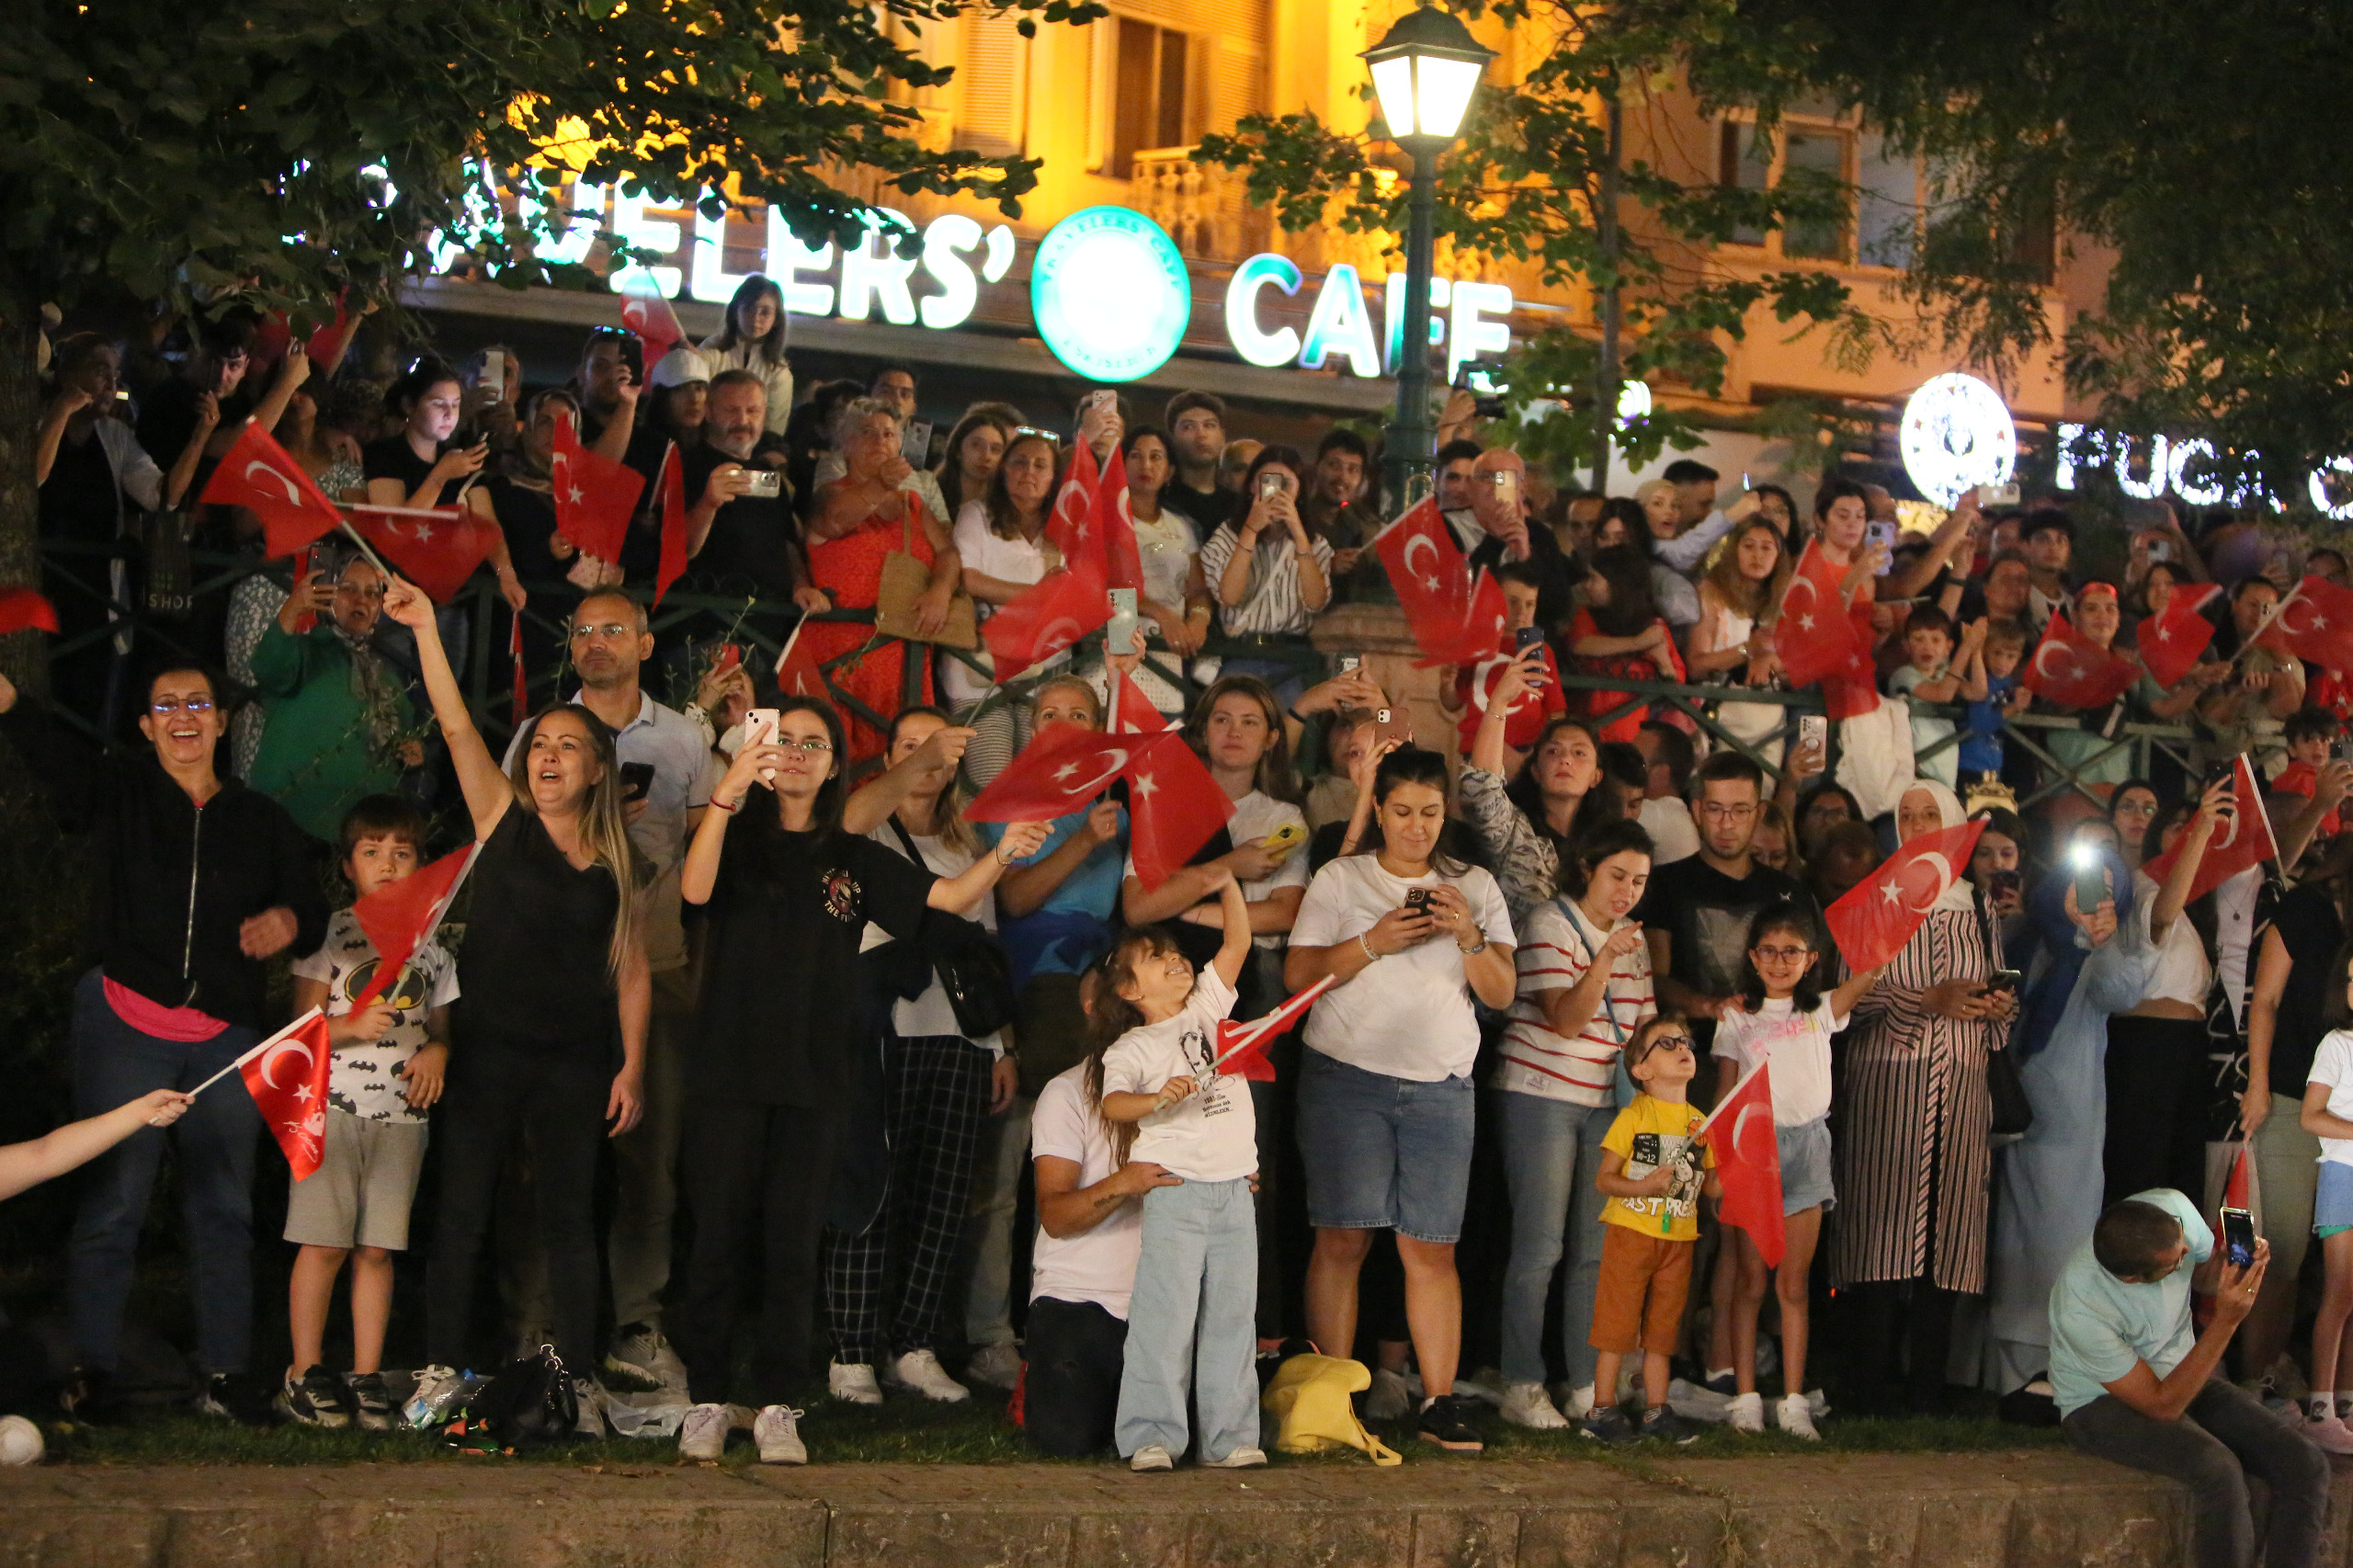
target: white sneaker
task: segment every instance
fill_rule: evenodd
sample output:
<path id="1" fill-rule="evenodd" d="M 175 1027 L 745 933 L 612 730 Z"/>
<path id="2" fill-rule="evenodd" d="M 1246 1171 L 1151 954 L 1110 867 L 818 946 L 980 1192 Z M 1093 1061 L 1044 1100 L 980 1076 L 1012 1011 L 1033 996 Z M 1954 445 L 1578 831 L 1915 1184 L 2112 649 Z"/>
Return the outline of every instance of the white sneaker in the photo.
<path id="1" fill-rule="evenodd" d="M 2301 1429 L 2304 1436 L 2325 1452 L 2333 1454 L 2353 1454 L 2353 1428 L 2348 1428 L 2341 1419 L 2332 1415 L 2325 1418 L 2305 1420 Z"/>
<path id="2" fill-rule="evenodd" d="M 1516 1426 L 1537 1430 L 1559 1430 L 1567 1428 L 1569 1421 L 1552 1403 L 1541 1382 L 1522 1382 L 1508 1385 L 1504 1390 L 1501 1411 L 1504 1420 Z"/>
<path id="3" fill-rule="evenodd" d="M 691 1405 L 685 1415 L 680 1429 L 678 1450 L 682 1459 L 704 1462 L 717 1462 L 722 1459 L 731 1424 L 727 1405 L 705 1403 Z"/>
<path id="4" fill-rule="evenodd" d="M 1776 1423 L 1784 1433 L 1807 1441 L 1820 1441 L 1820 1435 L 1814 1425 L 1809 1403 L 1805 1396 L 1802 1393 L 1786 1396 L 1775 1404 Z"/>
<path id="5" fill-rule="evenodd" d="M 467 1379 L 456 1369 L 443 1365 L 430 1365 L 415 1372 L 414 1392 L 402 1407 L 402 1415 L 411 1427 L 420 1429 L 438 1425 L 465 1391 Z"/>
<path id="6" fill-rule="evenodd" d="M 1366 1420 L 1387 1423 L 1404 1419 L 1412 1410 L 1412 1397 L 1404 1378 L 1395 1371 L 1376 1368 L 1371 1374 L 1371 1381 L 1364 1400 L 1363 1413 Z"/>
<path id="7" fill-rule="evenodd" d="M 908 1351 L 885 1366 L 885 1371 L 889 1386 L 919 1392 L 927 1399 L 941 1403 L 960 1403 L 970 1399 L 970 1389 L 948 1376 L 931 1348 Z"/>
<path id="8" fill-rule="evenodd" d="M 11 1415 L 0 1417 L 0 1466 L 28 1466 L 40 1464 L 45 1453 L 45 1438 L 39 1426 L 24 1416 Z M 1260 1454 L 1258 1462 L 1264 1463 L 1264 1456 Z"/>
<path id="9" fill-rule="evenodd" d="M 602 1410 L 603 1390 L 595 1380 L 583 1376 L 574 1376 L 571 1380 L 577 1405 L 575 1435 L 585 1437 L 603 1438 L 608 1434 Z"/>
<path id="10" fill-rule="evenodd" d="M 805 1464 L 808 1460 L 807 1449 L 797 1430 L 797 1422 L 804 1413 L 781 1404 L 770 1404 L 760 1409 L 754 1425 L 754 1436 L 758 1447 L 759 1461 L 765 1464 Z"/>
<path id="11" fill-rule="evenodd" d="M 1257 1468 L 1266 1466 L 1268 1461 L 1266 1454 L 1262 1449 L 1251 1446 L 1244 1446 L 1235 1449 L 1222 1459 L 1200 1460 L 1202 1468 L 1234 1469 Z"/>
<path id="12" fill-rule="evenodd" d="M 979 1347 L 966 1365 L 967 1380 L 1010 1391 L 1017 1385 L 1025 1363 L 1017 1346 L 1010 1342 L 997 1342 Z"/>
<path id="13" fill-rule="evenodd" d="M 865 1363 L 850 1364 L 831 1362 L 828 1369 L 828 1392 L 835 1399 L 863 1405 L 878 1406 L 883 1403 L 883 1395 L 872 1366 Z"/>
<path id="14" fill-rule="evenodd" d="M 1754 1391 L 1747 1393 L 1735 1395 L 1723 1407 L 1723 1421 L 1734 1430 L 1745 1434 L 1761 1434 L 1765 1429 L 1764 1409 L 1761 1395 Z"/>
<path id="15" fill-rule="evenodd" d="M 1167 1449 L 1161 1445 L 1148 1445 L 1136 1451 L 1131 1459 L 1130 1467 L 1132 1472 L 1169 1471 L 1173 1470 L 1174 1462 Z"/>
<path id="16" fill-rule="evenodd" d="M 1594 1409 L 1595 1388 L 1591 1382 L 1578 1386 L 1564 1395 L 1560 1407 L 1564 1416 L 1573 1423 L 1581 1421 L 1590 1415 Z"/>

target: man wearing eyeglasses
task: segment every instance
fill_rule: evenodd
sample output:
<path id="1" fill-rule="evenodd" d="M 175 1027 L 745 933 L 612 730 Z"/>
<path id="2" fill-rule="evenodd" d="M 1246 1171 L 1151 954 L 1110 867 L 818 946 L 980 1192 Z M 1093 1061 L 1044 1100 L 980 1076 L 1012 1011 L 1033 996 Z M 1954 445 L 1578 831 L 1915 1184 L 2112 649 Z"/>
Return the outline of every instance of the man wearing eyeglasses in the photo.
<path id="1" fill-rule="evenodd" d="M 210 674 L 185 665 L 163 665 L 146 685 L 138 756 L 108 756 L 70 733 L 45 704 L 25 699 L 0 676 L 0 732 L 50 792 L 61 828 L 95 835 L 99 870 L 87 932 L 97 962 L 75 984 L 70 1048 L 76 1116 L 87 1116 L 158 1089 L 192 1090 L 258 1041 L 267 1016 L 267 961 L 289 948 L 308 953 L 323 942 L 327 916 L 312 844 L 277 801 L 214 771 L 225 723 Z M 68 1312 L 75 1368 L 65 1391 L 64 1412 L 78 1420 L 103 1421 L 119 1411 L 111 1390 L 145 1210 L 167 1142 L 176 1153 L 196 1324 L 199 1413 L 260 1424 L 275 1382 L 250 1378 L 252 1183 L 262 1120 L 243 1085 L 230 1081 L 202 1095 L 171 1131 L 143 1130 L 96 1162 L 87 1174 L 68 1250 Z"/>
<path id="2" fill-rule="evenodd" d="M 1572 612 L 1572 574 L 1550 528 L 1531 528 L 1528 519 L 1526 464 L 1518 454 L 1506 447 L 1484 450 L 1473 463 L 1468 482 L 1468 506 L 1444 514 L 1463 551 L 1474 580 L 1479 572 L 1508 561 L 1529 562 L 1541 576 L 1536 624 L 1550 631 L 1563 625 Z"/>

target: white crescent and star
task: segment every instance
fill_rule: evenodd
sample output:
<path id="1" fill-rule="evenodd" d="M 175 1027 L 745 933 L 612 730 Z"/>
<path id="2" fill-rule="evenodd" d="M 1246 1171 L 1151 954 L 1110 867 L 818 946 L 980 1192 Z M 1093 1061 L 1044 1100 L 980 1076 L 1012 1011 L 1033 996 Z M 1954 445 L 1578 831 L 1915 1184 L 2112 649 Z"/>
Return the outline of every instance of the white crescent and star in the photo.
<path id="1" fill-rule="evenodd" d="M 1128 748 L 1111 747 L 1099 754 L 1097 760 L 1108 758 L 1115 759 L 1098 775 L 1082 786 L 1070 785 L 1070 778 L 1081 770 L 1083 764 L 1074 761 L 1056 769 L 1051 777 L 1073 796 L 1091 796 L 1108 785 L 1127 766 L 1131 754 Z"/>
<path id="2" fill-rule="evenodd" d="M 1809 576 L 1800 575 L 1793 580 L 1784 597 L 1782 608 L 1784 619 L 1794 615 L 1799 631 L 1812 632 L 1815 623 L 1812 610 L 1818 603 L 1819 596 L 1817 587 Z M 1805 591 L 1808 600 L 1808 609 L 1802 611 L 1795 610 L 1795 602 L 1801 587 Z"/>
<path id="3" fill-rule="evenodd" d="M 289 1086 L 278 1083 L 274 1076 L 275 1068 L 280 1060 L 290 1055 L 299 1055 L 308 1066 L 314 1063 L 315 1056 L 311 1048 L 298 1040 L 290 1040 L 266 1053 L 260 1062 L 260 1074 L 265 1086 L 274 1089 L 281 1089 Z"/>
<path id="4" fill-rule="evenodd" d="M 299 486 L 282 472 L 265 460 L 256 459 L 249 461 L 244 470 L 245 477 L 250 481 L 257 471 L 267 475 L 285 490 L 287 502 L 301 506 L 306 499 Z"/>
<path id="5" fill-rule="evenodd" d="M 1419 576 L 1415 568 L 1415 547 L 1426 549 L 1430 556 L 1429 575 L 1420 578 L 1426 587 L 1435 590 L 1438 585 L 1437 569 L 1440 559 L 1435 540 L 1427 532 L 1415 531 L 1406 540 L 1401 562 L 1409 576 Z"/>
<path id="6" fill-rule="evenodd" d="M 1907 868 L 1907 874 L 1911 868 L 1933 862 L 1939 868 L 1940 873 L 1936 892 L 1919 904 L 1906 906 L 1911 912 L 1926 914 L 1932 908 L 1936 901 L 1951 884 L 1955 877 L 1954 869 L 1949 858 L 1939 851 L 1926 851 L 1915 858 Z"/>
<path id="7" fill-rule="evenodd" d="M 1741 1146 L 1749 1119 L 1752 1116 L 1762 1115 L 1769 1120 L 1772 1113 L 1769 1106 L 1753 1097 L 1748 1104 L 1744 1105 L 1736 1116 L 1733 1130 L 1731 1142 L 1735 1151 Z"/>

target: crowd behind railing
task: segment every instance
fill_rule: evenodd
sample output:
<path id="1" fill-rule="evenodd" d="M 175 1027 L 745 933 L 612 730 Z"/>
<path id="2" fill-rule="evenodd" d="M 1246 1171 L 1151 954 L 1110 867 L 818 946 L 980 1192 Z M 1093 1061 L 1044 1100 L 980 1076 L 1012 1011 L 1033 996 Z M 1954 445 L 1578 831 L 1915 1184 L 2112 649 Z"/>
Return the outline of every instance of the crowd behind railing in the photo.
<path id="1" fill-rule="evenodd" d="M 1814 1437 L 1826 1381 L 1843 1411 L 1939 1412 L 1988 1390 L 2006 1416 L 2073 1420 L 2054 1284 L 2109 1203 L 2156 1187 L 2213 1213 L 2251 1165 L 2272 1280 L 2238 1340 L 2240 1385 L 2353 1452 L 2328 1392 L 2353 1267 L 2353 1163 L 2333 1112 L 2315 1120 L 2353 1040 L 2342 1034 L 2350 690 L 2317 608 L 2342 591 L 2345 562 L 2230 512 L 2085 540 L 2063 507 L 1980 503 L 1937 511 L 1840 476 L 1735 490 L 1690 460 L 1627 497 L 1552 485 L 1462 393 L 1442 413 L 1433 498 L 1464 571 L 1501 590 L 1493 647 L 1388 687 L 1316 630 L 1395 600 L 1375 452 L 1338 426 L 1312 453 L 1263 442 L 1217 396 L 926 405 L 917 375 L 890 365 L 796 395 L 776 285 L 755 277 L 700 345 L 598 329 L 574 364 L 531 377 L 505 347 L 386 382 L 345 363 L 348 332 L 292 343 L 280 322 L 233 314 L 127 344 L 95 331 L 50 345 L 39 450 L 45 588 L 63 620 L 43 700 L 7 695 L 1 733 L 55 792 L 59 823 L 103 836 L 91 967 L 77 989 L 72 1045 L 76 1105 L 146 1096 L 160 1118 L 188 1202 L 200 1404 L 215 1414 L 382 1427 L 465 1408 L 465 1369 L 544 1343 L 571 1381 L 583 1430 L 676 1432 L 703 1459 L 748 1424 L 766 1460 L 801 1454 L 805 1402 L 1019 1388 L 1039 1446 L 1138 1466 L 1258 1459 L 1261 1379 L 1301 1341 L 1362 1363 L 1355 1409 L 1446 1449 L 1476 1451 L 1491 1403 L 1502 1420 L 1609 1440 L 1687 1439 L 1698 1421 Z M 292 960 L 297 1004 L 325 1008 L 335 1037 L 324 1164 L 293 1187 L 284 1369 L 251 1355 L 250 1193 L 260 1130 L 252 1105 L 178 1097 L 279 1021 L 264 1015 L 273 963 Z M 969 821 L 964 811 L 1030 746 L 1072 726 L 1175 724 L 1231 806 L 1192 863 L 1149 882 L 1132 853 L 1134 780 L 1043 825 Z M 458 511 L 495 528 L 472 583 L 438 606 L 331 532 L 298 562 L 244 509 L 200 502 L 213 464 L 258 423 L 337 502 Z M 1053 512 L 1078 449 L 1120 473 L 1141 567 L 1131 647 L 1086 637 L 1021 672 L 994 667 L 988 619 L 1065 565 Z M 114 1388 L 141 1220 L 166 1140 L 143 1130 L 80 1177 L 65 1408 L 103 1420 Z M 1788 1251 L 1772 1267 L 1679 1159 L 1701 1112 L 1770 1050 Z M 1822 913 L 1910 841 L 1982 818 L 1983 832 L 1888 963 L 1850 974 Z M 456 952 L 421 949 L 391 991 L 364 1003 L 377 955 L 343 902 L 382 892 L 439 849 L 480 844 Z M 563 520 L 563 441 L 644 480 L 615 559 L 585 552 Z M 1220 1021 L 1331 981 L 1248 1080 L 1215 1071 Z M 680 465 L 683 577 L 650 608 L 666 460 Z M 2313 1362 L 2290 1354 L 2296 1279 L 2313 1231 L 2327 1238 Z M 422 1371 L 385 1376 L 396 1282 L 423 1283 Z M 438 1165 L 421 1270 L 396 1267 L 426 1159 Z M 2218 885 L 2198 865 L 2257 830 L 2276 852 Z M 323 1335 L 347 1264 L 355 1345 Z M 1408 705 L 1433 699 L 1454 733 L 1415 734 Z M 591 1200 L 608 1147 L 616 1194 L 601 1231 Z M 495 1340 L 472 1333 L 476 1290 L 500 1301 Z M 2243 757 L 2262 799 L 2212 785 Z"/>

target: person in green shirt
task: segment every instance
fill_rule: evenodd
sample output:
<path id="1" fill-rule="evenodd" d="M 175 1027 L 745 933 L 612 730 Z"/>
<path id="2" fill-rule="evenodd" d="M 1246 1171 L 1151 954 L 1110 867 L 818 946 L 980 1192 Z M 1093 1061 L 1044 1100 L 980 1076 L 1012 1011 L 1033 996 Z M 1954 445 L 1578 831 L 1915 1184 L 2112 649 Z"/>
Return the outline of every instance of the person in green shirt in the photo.
<path id="1" fill-rule="evenodd" d="M 342 816 L 354 802 L 367 795 L 396 792 L 404 767 L 422 765 L 423 754 L 418 724 L 402 680 L 372 645 L 385 585 L 381 573 L 366 560 L 353 560 L 337 574 L 314 573 L 289 597 L 252 653 L 255 682 L 268 720 L 247 781 L 253 788 L 277 800 L 307 833 L 334 843 Z M 309 631 L 295 630 L 305 614 L 317 617 Z"/>

